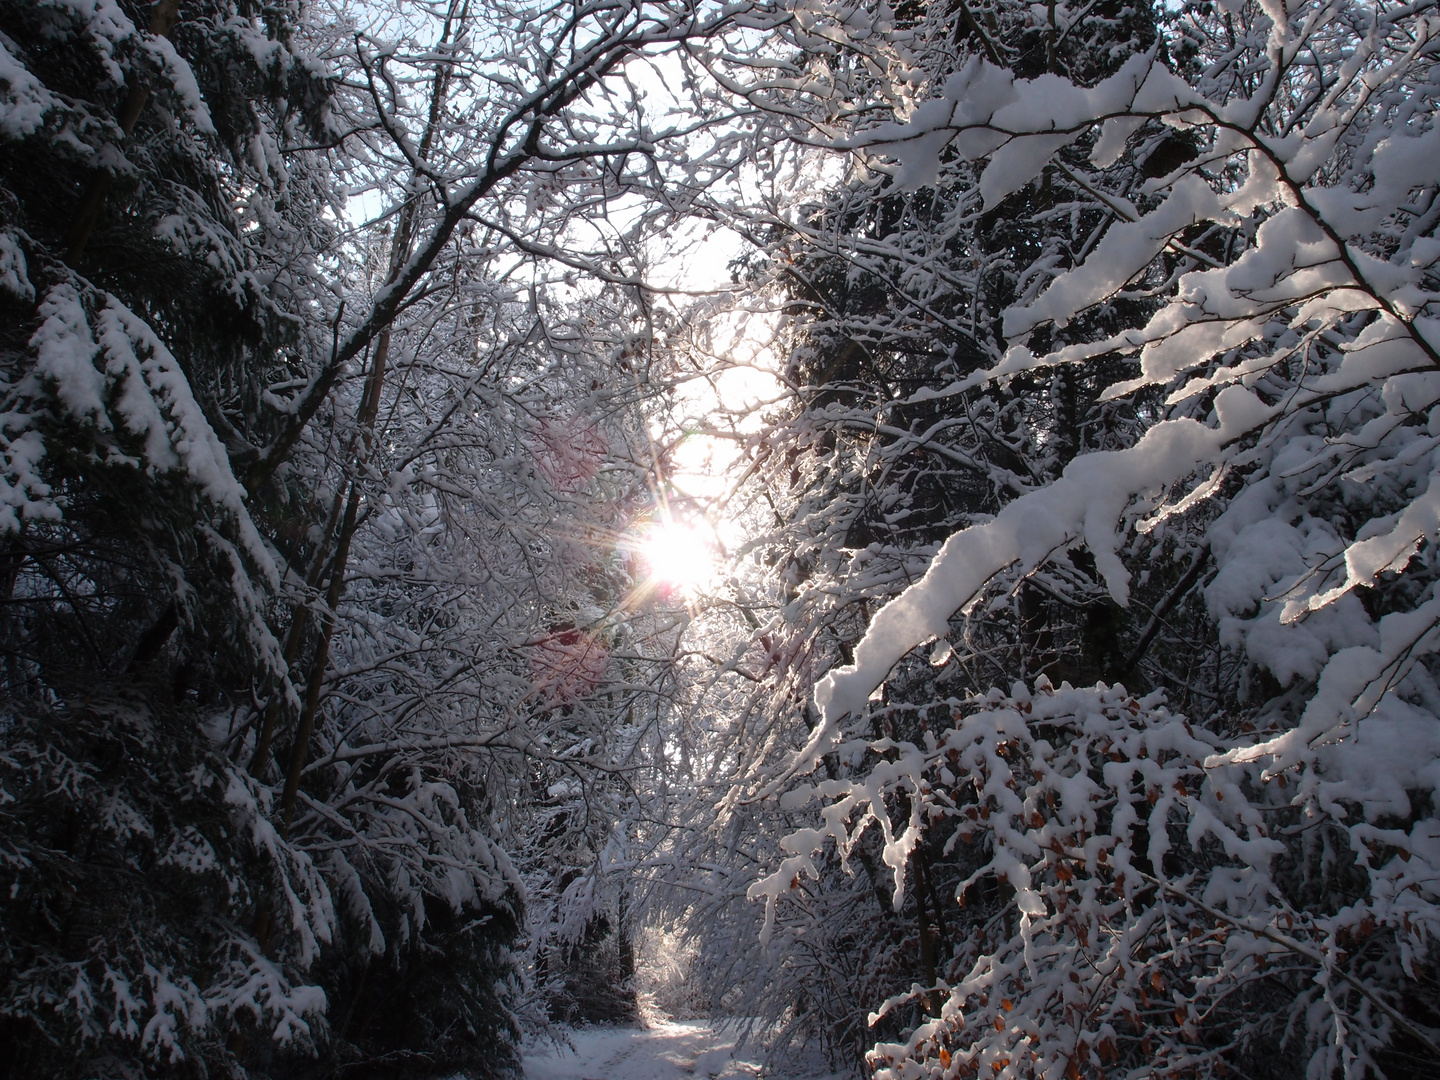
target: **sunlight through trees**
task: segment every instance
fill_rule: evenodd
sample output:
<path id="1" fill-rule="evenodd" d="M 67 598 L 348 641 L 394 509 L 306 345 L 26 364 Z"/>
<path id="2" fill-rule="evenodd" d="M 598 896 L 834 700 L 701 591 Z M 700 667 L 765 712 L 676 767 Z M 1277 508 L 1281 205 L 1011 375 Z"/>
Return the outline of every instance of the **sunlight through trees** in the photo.
<path id="1" fill-rule="evenodd" d="M 1432 0 L 924 1 L 464 0 L 0 0 L 0 992 L 1 1076 L 520 1077 L 526 1046 L 595 1024 L 656 1023 L 647 1041 L 589 1034 L 585 1077 L 680 1046 L 694 1074 L 1008 1080 L 1398 1080 L 1431 1076 L 1440 1047 L 1440 485 L 1440 7 Z"/>

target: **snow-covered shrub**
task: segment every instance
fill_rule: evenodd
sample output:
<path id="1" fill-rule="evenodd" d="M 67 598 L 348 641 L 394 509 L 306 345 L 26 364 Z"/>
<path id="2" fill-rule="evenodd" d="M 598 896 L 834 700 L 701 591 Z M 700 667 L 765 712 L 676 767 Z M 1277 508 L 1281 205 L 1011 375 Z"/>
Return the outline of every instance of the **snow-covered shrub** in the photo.
<path id="1" fill-rule="evenodd" d="M 971 869 L 955 892 L 962 945 L 935 987 L 919 986 L 879 1007 L 871 1023 L 902 1001 L 927 996 L 935 1012 L 901 1043 L 879 1043 L 870 1056 L 880 1078 L 1109 1075 L 1210 1076 L 1268 1052 L 1288 1054 L 1311 1076 L 1410 1068 L 1435 1043 L 1419 1000 L 1436 969 L 1440 911 L 1440 741 L 1422 736 L 1428 717 L 1394 698 L 1360 725 L 1357 740 L 1325 747 L 1297 784 L 1244 760 L 1260 736 L 1228 739 L 1168 711 L 1156 693 L 1139 700 L 1120 687 L 1054 688 L 1044 681 L 950 704 L 955 720 L 918 745 L 882 740 L 865 746 L 881 758 L 863 777 L 816 782 L 785 796 L 792 808 L 818 802 L 816 826 L 787 837 L 788 858 L 752 891 L 773 915 L 817 875 L 815 856 L 832 843 L 845 859 L 870 831 L 878 832 L 899 908 L 917 846 L 931 840 Z"/>

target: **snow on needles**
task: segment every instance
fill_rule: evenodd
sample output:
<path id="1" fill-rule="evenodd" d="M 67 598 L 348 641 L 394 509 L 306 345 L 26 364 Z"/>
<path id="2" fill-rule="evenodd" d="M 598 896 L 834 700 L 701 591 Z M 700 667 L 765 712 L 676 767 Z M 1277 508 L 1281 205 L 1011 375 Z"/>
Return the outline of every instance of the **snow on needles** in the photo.
<path id="1" fill-rule="evenodd" d="M 41 325 L 30 340 L 38 358 L 33 372 L 18 388 L 20 397 L 31 402 L 31 408 L 43 411 L 46 398 L 54 398 L 69 418 L 103 433 L 119 429 L 141 440 L 142 456 L 134 459 L 118 444 L 104 451 L 112 462 L 130 464 L 154 473 L 180 473 L 234 522 L 247 555 L 276 585 L 279 574 L 245 507 L 245 492 L 230 468 L 228 456 L 197 402 L 179 365 L 148 325 L 114 297 L 106 294 L 93 329 L 77 288 L 64 282 L 49 291 L 40 306 Z"/>

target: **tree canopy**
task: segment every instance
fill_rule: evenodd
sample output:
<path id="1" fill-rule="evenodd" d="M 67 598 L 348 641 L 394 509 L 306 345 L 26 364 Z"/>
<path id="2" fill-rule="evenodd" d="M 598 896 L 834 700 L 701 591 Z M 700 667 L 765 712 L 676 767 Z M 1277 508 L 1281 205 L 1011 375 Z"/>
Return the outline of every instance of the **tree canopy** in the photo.
<path id="1" fill-rule="evenodd" d="M 802 1051 L 876 1078 L 1421 1078 L 1440 1053 L 1440 573 L 1440 412 L 1440 13 L 1432 1 L 1240 0 L 812 4 L 803 0 L 423 0 L 0 0 L 0 1013 L 5 1075 L 518 1077 L 522 1039 L 669 1009 L 735 1018 L 784 1076 Z"/>

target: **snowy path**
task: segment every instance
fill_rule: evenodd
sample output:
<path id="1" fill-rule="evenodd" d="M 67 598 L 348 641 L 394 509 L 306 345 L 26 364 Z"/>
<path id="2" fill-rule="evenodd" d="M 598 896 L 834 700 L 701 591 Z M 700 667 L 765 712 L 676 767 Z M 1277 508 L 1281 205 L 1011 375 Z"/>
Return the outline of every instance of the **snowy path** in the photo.
<path id="1" fill-rule="evenodd" d="M 731 1026 L 708 1021 L 656 1022 L 648 1028 L 604 1028 L 572 1032 L 575 1049 L 537 1048 L 524 1058 L 525 1080 L 733 1080 L 750 1080 L 760 1075 L 759 1052 L 749 1047 L 735 1051 L 738 1034 Z"/>

